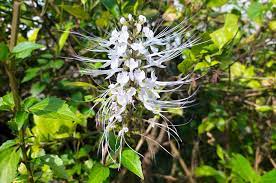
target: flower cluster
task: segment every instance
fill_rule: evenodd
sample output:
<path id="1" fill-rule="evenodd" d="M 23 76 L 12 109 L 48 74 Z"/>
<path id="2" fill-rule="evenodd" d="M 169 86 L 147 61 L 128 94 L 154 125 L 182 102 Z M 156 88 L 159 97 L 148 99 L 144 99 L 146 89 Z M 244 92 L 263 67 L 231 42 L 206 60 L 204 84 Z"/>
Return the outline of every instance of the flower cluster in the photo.
<path id="1" fill-rule="evenodd" d="M 157 68 L 165 68 L 167 62 L 181 55 L 183 50 L 198 43 L 199 39 L 194 36 L 184 39 L 184 36 L 188 28 L 186 20 L 174 27 L 167 27 L 162 30 L 158 30 L 162 24 L 152 29 L 145 16 L 140 15 L 136 18 L 129 14 L 128 17 L 120 19 L 120 27 L 113 30 L 107 39 L 96 37 L 89 37 L 92 41 L 97 42 L 97 46 L 89 51 L 101 53 L 106 53 L 107 59 L 90 58 L 81 56 L 74 57 L 82 62 L 103 63 L 99 69 L 84 69 L 82 72 L 94 77 L 104 75 L 106 80 L 110 83 L 107 89 L 99 96 L 101 105 L 98 110 L 96 119 L 98 124 L 102 126 L 103 134 L 101 142 L 102 154 L 111 149 L 109 143 L 109 136 L 111 132 L 116 133 L 120 151 L 124 143 L 128 145 L 124 137 L 124 135 L 130 131 L 129 123 L 126 121 L 130 112 L 135 110 L 137 105 L 142 104 L 144 108 L 156 115 L 160 116 L 167 120 L 167 118 L 161 114 L 172 108 L 183 108 L 193 102 L 193 95 L 187 98 L 174 100 L 162 100 L 162 93 L 173 92 L 180 88 L 181 86 L 190 82 L 188 77 L 180 78 L 174 81 L 159 81 L 155 72 Z M 168 130 L 172 129 L 167 126 Z"/>

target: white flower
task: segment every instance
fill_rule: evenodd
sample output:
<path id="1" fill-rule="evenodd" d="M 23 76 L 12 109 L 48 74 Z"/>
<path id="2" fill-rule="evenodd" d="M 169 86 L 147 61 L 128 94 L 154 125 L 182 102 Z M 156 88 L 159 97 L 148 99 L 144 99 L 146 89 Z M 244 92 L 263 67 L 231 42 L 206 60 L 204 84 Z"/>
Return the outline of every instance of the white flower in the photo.
<path id="1" fill-rule="evenodd" d="M 138 15 L 140 16 L 138 18 L 140 23 L 143 24 L 146 22 L 146 17 L 142 15 Z"/>
<path id="2" fill-rule="evenodd" d="M 141 54 L 145 54 L 147 50 L 145 48 L 142 42 L 138 42 L 140 43 L 135 43 L 131 44 L 131 48 L 135 51 L 137 51 Z"/>
<path id="3" fill-rule="evenodd" d="M 126 19 L 123 17 L 120 18 L 120 23 L 122 24 L 126 23 Z"/>
<path id="4" fill-rule="evenodd" d="M 154 37 L 154 35 L 153 31 L 148 28 L 150 27 L 143 27 L 143 32 L 148 39 L 149 37 L 149 39 Z"/>
<path id="5" fill-rule="evenodd" d="M 134 71 L 134 80 L 138 82 L 140 86 L 141 84 L 142 86 L 142 82 L 146 77 L 145 72 L 142 70 L 138 69 Z"/>
<path id="6" fill-rule="evenodd" d="M 128 17 L 129 21 L 132 21 L 133 19 L 132 15 L 130 14 L 128 14 Z"/>
<path id="7" fill-rule="evenodd" d="M 118 72 L 117 78 L 117 82 L 121 84 L 122 86 L 126 84 L 127 82 L 128 84 L 129 78 L 128 72 L 124 71 L 119 73 Z"/>

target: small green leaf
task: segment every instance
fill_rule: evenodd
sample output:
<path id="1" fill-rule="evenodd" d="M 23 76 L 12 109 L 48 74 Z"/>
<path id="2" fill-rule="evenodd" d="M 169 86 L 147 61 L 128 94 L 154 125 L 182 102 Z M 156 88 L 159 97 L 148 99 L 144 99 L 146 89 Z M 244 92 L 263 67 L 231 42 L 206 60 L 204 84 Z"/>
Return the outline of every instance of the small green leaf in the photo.
<path id="1" fill-rule="evenodd" d="M 44 92 L 42 91 L 46 88 L 46 84 L 39 82 L 35 82 L 37 83 L 33 83 L 31 88 L 30 93 L 33 95 L 31 96 L 36 96 L 40 94 L 42 92 Z"/>
<path id="2" fill-rule="evenodd" d="M 31 29 L 31 34 L 28 34 L 28 41 L 33 42 L 35 43 L 37 38 L 38 33 L 40 29 L 41 28 L 36 28 L 32 30 Z"/>
<path id="3" fill-rule="evenodd" d="M 224 5 L 226 3 L 227 3 L 228 0 L 209 0 L 207 6 L 210 7 L 218 7 Z"/>
<path id="4" fill-rule="evenodd" d="M 2 97 L 0 97 L 0 112 L 1 110 L 8 111 L 12 111 L 15 105 L 14 102 L 12 93 L 8 93 Z"/>
<path id="5" fill-rule="evenodd" d="M 61 6 L 65 11 L 74 16 L 77 18 L 81 19 L 85 19 L 84 20 L 89 18 L 89 14 L 85 11 L 84 12 L 84 8 L 81 6 L 76 5 L 72 6 L 68 5 L 61 5 Z"/>
<path id="6" fill-rule="evenodd" d="M 61 158 L 60 158 L 56 155 L 46 155 L 42 157 L 41 158 L 45 164 L 47 164 L 51 168 L 53 172 L 58 178 L 67 179 L 68 179 L 68 176 L 65 170 L 65 167 Z"/>
<path id="7" fill-rule="evenodd" d="M 48 118 L 60 119 L 73 120 L 79 120 L 75 117 L 77 116 L 72 112 L 67 104 L 62 100 L 58 98 L 54 97 L 49 97 L 45 99 L 36 104 L 29 108 L 29 111 L 39 116 L 44 116 Z"/>
<path id="8" fill-rule="evenodd" d="M 59 51 L 58 49 L 59 53 L 63 48 L 65 44 L 66 40 L 67 40 L 70 33 L 70 30 L 73 26 L 71 22 L 67 24 L 66 27 L 65 31 L 62 33 L 59 39 L 58 46 Z"/>
<path id="9" fill-rule="evenodd" d="M 108 167 L 106 167 L 99 163 L 95 164 L 92 168 L 91 173 L 90 171 L 88 183 L 102 183 L 109 177 L 110 171 Z"/>
<path id="10" fill-rule="evenodd" d="M 19 131 L 23 126 L 23 125 L 27 123 L 29 115 L 30 114 L 24 111 L 18 111 L 16 114 L 15 118 L 14 119 L 15 122 L 17 126 L 17 130 Z"/>
<path id="11" fill-rule="evenodd" d="M 14 140 L 8 140 L 4 142 L 0 147 L 0 152 L 10 148 L 11 147 L 15 145 L 16 145 L 16 141 Z"/>
<path id="12" fill-rule="evenodd" d="M 261 181 L 259 182 L 264 183 L 271 183 L 276 182 L 276 170 L 274 170 L 276 169 L 272 170 L 268 172 L 267 172 L 261 177 Z"/>
<path id="13" fill-rule="evenodd" d="M 273 107 L 268 105 L 263 105 L 261 106 L 257 106 L 255 107 L 256 111 L 261 112 L 266 112 L 273 111 Z"/>
<path id="14" fill-rule="evenodd" d="M 140 157 L 134 151 L 130 149 L 125 149 L 127 150 L 123 150 L 122 155 L 122 157 L 121 162 L 123 166 L 138 176 L 142 179 L 144 179 L 144 178 L 141 165 Z"/>
<path id="15" fill-rule="evenodd" d="M 221 160 L 224 160 L 224 151 L 220 145 L 217 145 L 216 152 L 218 156 Z"/>
<path id="16" fill-rule="evenodd" d="M 120 14 L 119 5 L 118 5 L 116 0 L 100 0 L 101 2 L 106 8 L 108 10 L 117 18 L 119 18 Z"/>
<path id="17" fill-rule="evenodd" d="M 34 68 L 29 68 L 25 71 L 25 75 L 21 82 L 23 83 L 29 81 L 34 78 L 38 75 L 40 70 L 42 69 L 38 67 L 32 67 Z"/>
<path id="18" fill-rule="evenodd" d="M 210 176 L 214 177 L 218 183 L 223 183 L 227 182 L 227 179 L 224 173 L 213 168 L 213 167 L 205 165 L 202 166 L 198 167 L 197 167 L 195 171 L 195 174 L 197 177 Z"/>
<path id="19" fill-rule="evenodd" d="M 0 151 L 0 182 L 3 183 L 11 183 L 15 177 L 20 157 L 20 151 L 15 151 L 17 150 L 13 148 L 9 148 L 2 151 Z"/>
<path id="20" fill-rule="evenodd" d="M 1 42 L 0 45 L 0 61 L 4 61 L 8 58 L 9 50 L 8 46 L 5 44 Z"/>
<path id="21" fill-rule="evenodd" d="M 20 58 L 22 59 L 27 57 L 31 55 L 32 51 L 35 51 L 33 50 L 44 48 L 44 46 L 43 45 L 31 42 L 22 42 L 18 44 L 13 48 L 12 53 L 14 53 L 16 57 L 16 58 Z"/>
<path id="22" fill-rule="evenodd" d="M 260 181 L 260 176 L 255 172 L 251 166 L 249 161 L 246 158 L 239 154 L 235 154 L 231 160 L 230 162 L 231 168 L 233 173 L 241 178 L 245 181 L 253 183 L 258 182 L 259 179 Z"/>
<path id="23" fill-rule="evenodd" d="M 256 1 L 252 1 L 250 5 L 247 10 L 247 14 L 249 18 L 253 21 L 258 22 L 256 23 L 261 23 L 263 20 L 264 8 L 263 4 Z"/>
<path id="24" fill-rule="evenodd" d="M 225 23 L 223 27 L 217 30 L 210 34 L 210 36 L 212 40 L 219 49 L 220 49 L 227 43 L 232 40 L 237 33 L 238 31 L 238 18 L 236 15 L 232 14 L 227 14 L 225 19 Z"/>

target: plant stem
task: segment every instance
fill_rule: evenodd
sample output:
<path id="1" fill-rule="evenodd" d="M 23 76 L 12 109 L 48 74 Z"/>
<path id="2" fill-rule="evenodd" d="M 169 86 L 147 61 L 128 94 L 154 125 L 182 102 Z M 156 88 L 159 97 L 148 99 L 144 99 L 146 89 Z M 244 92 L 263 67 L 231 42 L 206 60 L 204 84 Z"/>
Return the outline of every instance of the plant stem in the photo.
<path id="1" fill-rule="evenodd" d="M 14 113 L 15 115 L 17 111 L 20 111 L 21 105 L 21 100 L 18 89 L 18 85 L 15 74 L 15 64 L 14 60 L 10 59 L 12 60 L 7 60 L 4 64 L 5 70 L 7 74 L 9 79 L 9 83 L 13 97 L 15 105 Z M 21 3 L 20 0 L 14 0 L 13 5 L 12 25 L 11 26 L 11 37 L 9 45 L 10 52 L 13 48 L 16 44 L 18 35 L 18 28 L 20 11 L 20 7 Z M 27 151 L 25 140 L 25 129 L 23 126 L 19 132 L 20 146 L 20 147 L 22 151 L 23 159 L 23 161 L 27 169 L 28 175 L 28 182 L 30 183 L 34 183 L 33 175 L 32 172 L 31 167 L 28 160 Z"/>

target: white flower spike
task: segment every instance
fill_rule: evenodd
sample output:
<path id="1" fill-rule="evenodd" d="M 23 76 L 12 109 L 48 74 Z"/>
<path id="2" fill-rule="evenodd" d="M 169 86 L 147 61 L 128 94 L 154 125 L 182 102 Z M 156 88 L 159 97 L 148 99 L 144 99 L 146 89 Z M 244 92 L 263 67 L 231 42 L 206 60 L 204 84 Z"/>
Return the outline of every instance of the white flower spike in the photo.
<path id="1" fill-rule="evenodd" d="M 131 148 L 128 144 L 124 136 L 130 133 L 134 129 L 137 122 L 132 114 L 135 112 L 137 106 L 144 106 L 144 108 L 161 117 L 169 124 L 165 125 L 157 122 L 153 122 L 146 121 L 145 125 L 151 126 L 152 128 L 157 127 L 164 129 L 175 138 L 179 138 L 176 130 L 172 123 L 162 114 L 172 108 L 184 108 L 189 106 L 194 100 L 194 95 L 189 96 L 188 98 L 172 100 L 162 100 L 163 93 L 173 92 L 180 88 L 182 85 L 187 84 L 191 81 L 188 76 L 174 81 L 159 81 L 157 76 L 155 70 L 166 67 L 166 63 L 181 55 L 183 50 L 199 43 L 199 39 L 192 36 L 188 39 L 185 39 L 186 31 L 189 26 L 186 26 L 186 21 L 184 21 L 174 27 L 167 27 L 160 31 L 156 31 L 159 27 L 153 30 L 144 15 L 140 15 L 136 17 L 129 14 L 127 18 L 123 17 L 119 20 L 121 28 L 113 30 L 107 39 L 96 37 L 87 37 L 98 44 L 97 48 L 87 50 L 94 52 L 106 53 L 107 59 L 89 58 L 81 56 L 75 56 L 74 58 L 84 62 L 103 63 L 99 69 L 85 69 L 81 72 L 95 77 L 105 75 L 110 83 L 109 87 L 99 96 L 101 105 L 97 113 L 96 118 L 97 124 L 101 125 L 103 130 L 103 135 L 101 139 L 102 156 L 106 152 L 115 151 L 110 147 L 109 138 L 111 133 L 115 134 L 119 148 L 114 150 L 120 154 L 123 145 L 126 144 Z M 145 122 L 143 118 L 139 121 Z"/>

